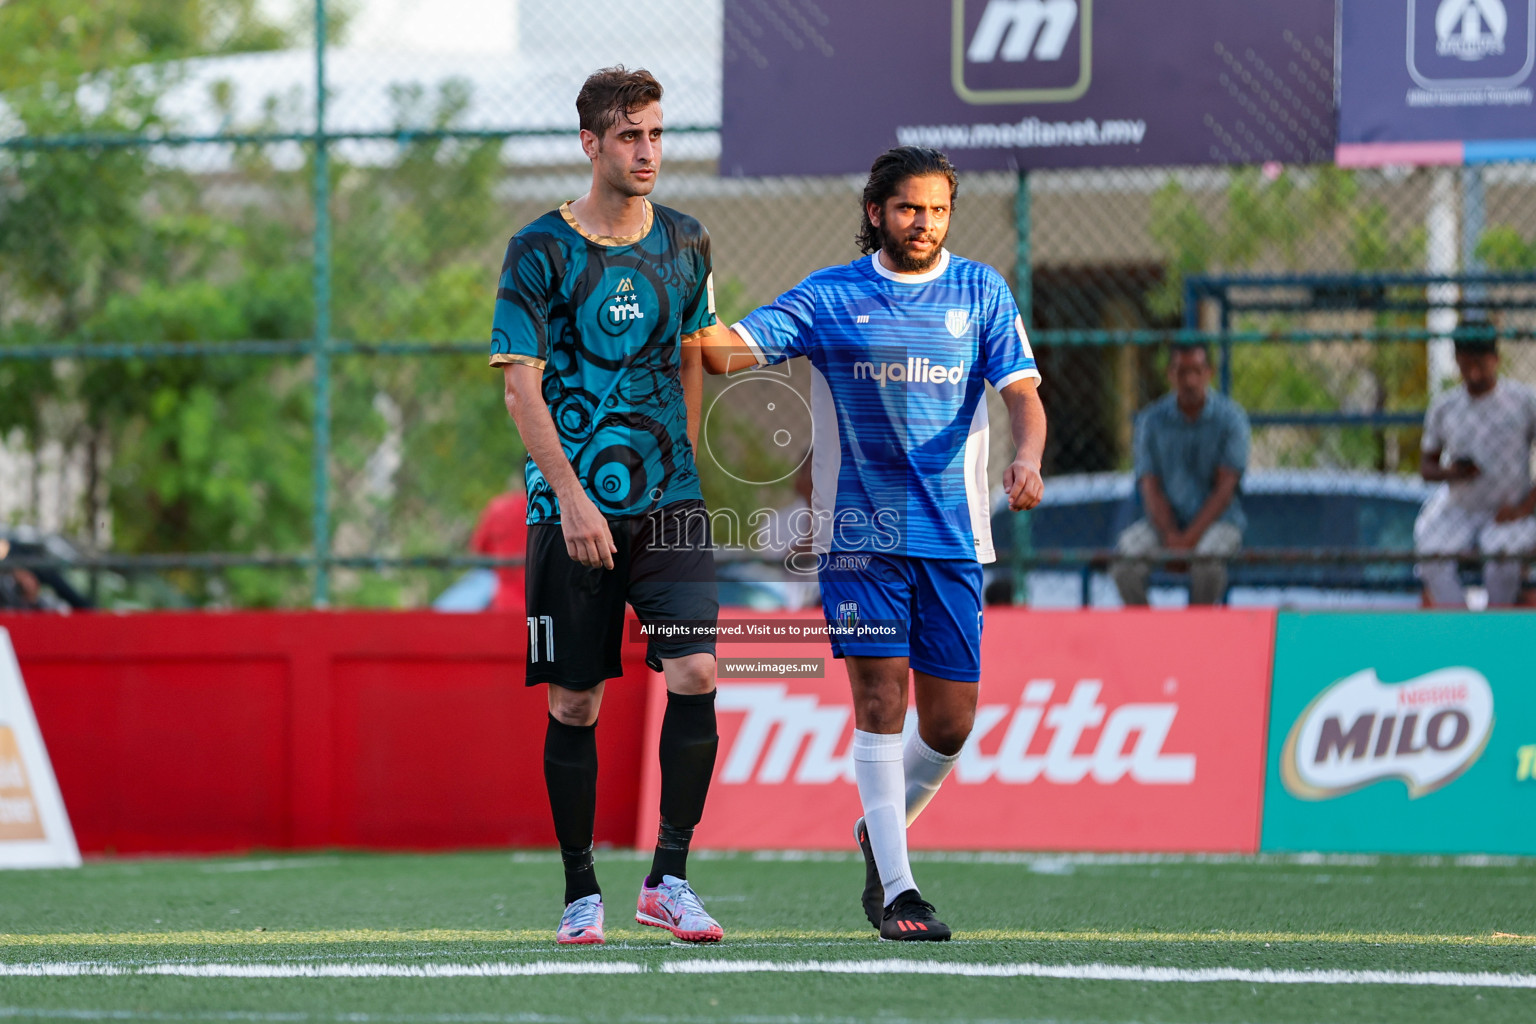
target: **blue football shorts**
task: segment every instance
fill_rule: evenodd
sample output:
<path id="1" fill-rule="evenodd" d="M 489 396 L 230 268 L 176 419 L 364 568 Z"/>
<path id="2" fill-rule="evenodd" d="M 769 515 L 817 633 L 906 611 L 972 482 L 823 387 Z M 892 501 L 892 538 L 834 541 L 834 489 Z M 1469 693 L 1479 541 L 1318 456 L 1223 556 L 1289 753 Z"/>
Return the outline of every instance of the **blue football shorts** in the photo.
<path id="1" fill-rule="evenodd" d="M 940 559 L 867 552 L 834 552 L 822 558 L 819 577 L 824 613 L 828 623 L 834 656 L 907 657 L 911 668 L 943 679 L 979 682 L 983 576 L 982 565 L 971 559 Z"/>

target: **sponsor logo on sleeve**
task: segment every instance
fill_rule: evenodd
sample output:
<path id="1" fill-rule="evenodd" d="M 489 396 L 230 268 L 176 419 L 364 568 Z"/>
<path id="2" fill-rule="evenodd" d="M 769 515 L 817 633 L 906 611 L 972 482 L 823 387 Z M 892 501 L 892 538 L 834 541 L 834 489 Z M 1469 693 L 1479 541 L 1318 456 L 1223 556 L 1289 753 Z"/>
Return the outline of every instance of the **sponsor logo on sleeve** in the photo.
<path id="1" fill-rule="evenodd" d="M 1401 683 L 1381 683 L 1374 668 L 1361 670 L 1329 686 L 1302 712 L 1290 731 L 1280 757 L 1283 784 L 1294 796 L 1315 801 L 1337 797 L 1383 780 L 1397 779 L 1406 784 L 1410 798 L 1417 798 L 1450 784 L 1477 761 L 1487 745 L 1494 723 L 1493 693 L 1487 679 L 1473 668 L 1451 666 Z"/>

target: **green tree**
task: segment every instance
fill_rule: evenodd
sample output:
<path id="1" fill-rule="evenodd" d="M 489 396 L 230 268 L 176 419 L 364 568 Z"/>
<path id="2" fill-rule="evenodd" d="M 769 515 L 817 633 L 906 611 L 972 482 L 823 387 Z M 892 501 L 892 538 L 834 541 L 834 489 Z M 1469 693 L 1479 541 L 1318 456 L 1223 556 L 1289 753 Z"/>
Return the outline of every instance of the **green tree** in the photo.
<path id="1" fill-rule="evenodd" d="M 1423 265 L 1425 238 L 1423 228 L 1398 231 L 1387 206 L 1378 199 L 1364 199 L 1356 172 L 1331 167 L 1316 167 L 1268 178 L 1255 168 L 1233 170 L 1222 201 L 1214 203 L 1171 179 L 1152 199 L 1151 233 L 1164 249 L 1168 269 L 1163 282 L 1148 298 L 1154 312 L 1165 317 L 1182 314 L 1184 281 L 1193 274 L 1304 273 L 1317 266 L 1340 262 L 1361 274 L 1415 268 Z M 1334 411 L 1368 402 L 1376 411 L 1420 407 L 1426 389 L 1423 345 L 1377 344 L 1367 352 L 1351 344 L 1274 342 L 1236 346 L 1232 355 L 1233 396 L 1250 411 L 1292 412 Z M 1385 431 L 1350 427 L 1321 440 L 1300 431 L 1276 452 L 1282 462 L 1300 465 L 1328 463 L 1389 468 L 1395 451 Z M 1241 316 L 1232 325 L 1235 330 L 1262 332 L 1309 326 L 1306 318 L 1265 312 Z M 1410 315 L 1383 312 L 1372 317 L 1375 328 L 1414 327 Z"/>
<path id="2" fill-rule="evenodd" d="M 141 147 L 78 146 L 0 152 L 0 344 L 218 341 L 305 337 L 313 316 L 302 276 L 287 270 L 302 253 L 302 232 L 282 227 L 268 215 L 214 209 L 182 163 Z M 0 429 L 16 431 L 36 449 L 48 440 L 62 443 L 87 465 L 86 501 L 75 528 L 89 537 L 110 509 L 116 545 L 127 552 L 289 549 L 303 537 L 308 501 L 292 470 L 306 459 L 290 425 L 302 421 L 308 398 L 293 370 L 264 360 L 222 359 L 0 363 Z M 140 134 L 171 128 L 159 114 L 159 100 L 179 79 L 177 57 L 281 46 L 288 36 L 259 17 L 256 0 L 96 3 L 20 1 L 0 6 L 0 51 L 19 56 L 0 71 L 5 106 L 25 137 Z M 270 603 L 286 596 L 269 592 L 244 596 L 255 603 Z M 188 585 L 208 597 L 201 577 Z"/>

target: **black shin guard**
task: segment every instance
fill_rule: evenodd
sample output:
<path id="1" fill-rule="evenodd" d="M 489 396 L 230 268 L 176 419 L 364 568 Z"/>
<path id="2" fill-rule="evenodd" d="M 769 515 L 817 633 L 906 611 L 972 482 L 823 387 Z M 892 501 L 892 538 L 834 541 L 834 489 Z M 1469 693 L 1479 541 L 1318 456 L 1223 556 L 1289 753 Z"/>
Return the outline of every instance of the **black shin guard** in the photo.
<path id="1" fill-rule="evenodd" d="M 574 726 L 561 723 L 551 714 L 547 726 L 544 756 L 545 779 L 566 880 L 566 903 L 600 892 L 592 859 L 598 761 L 594 726 Z"/>
<path id="2" fill-rule="evenodd" d="M 686 860 L 693 832 L 702 815 L 718 747 L 714 691 L 706 694 L 690 695 L 669 693 L 659 741 L 659 757 L 661 769 L 660 827 L 648 885 L 658 885 L 665 874 L 686 879 Z"/>

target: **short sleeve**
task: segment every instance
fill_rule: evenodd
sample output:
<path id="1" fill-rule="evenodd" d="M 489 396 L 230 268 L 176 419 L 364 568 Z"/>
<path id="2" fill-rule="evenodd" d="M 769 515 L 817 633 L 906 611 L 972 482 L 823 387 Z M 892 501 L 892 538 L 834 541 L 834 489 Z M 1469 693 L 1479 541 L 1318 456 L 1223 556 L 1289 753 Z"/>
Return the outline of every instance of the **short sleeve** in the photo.
<path id="1" fill-rule="evenodd" d="M 547 255 L 518 235 L 509 242 L 499 281 L 493 318 L 490 366 L 498 367 L 521 362 L 542 369 L 549 357 L 547 329 L 553 279 Z"/>
<path id="2" fill-rule="evenodd" d="M 995 283 L 993 300 L 989 305 L 989 314 L 982 326 L 981 351 L 986 380 L 999 390 L 1017 381 L 1031 378 L 1039 380 L 1040 376 L 1020 313 L 1012 296 L 1000 280 Z"/>
<path id="3" fill-rule="evenodd" d="M 1235 403 L 1231 403 L 1228 407 L 1229 411 L 1227 427 L 1219 459 L 1219 464 L 1236 471 L 1240 474 L 1246 470 L 1248 461 L 1250 442 L 1250 427 L 1248 419 L 1242 408 Z"/>
<path id="4" fill-rule="evenodd" d="M 685 337 L 714 326 L 717 322 L 712 269 L 711 243 L 708 233 L 701 228 L 699 238 L 696 244 L 696 277 L 694 286 L 683 312 L 681 334 Z"/>
<path id="5" fill-rule="evenodd" d="M 815 323 L 816 298 L 811 280 L 807 279 L 768 304 L 750 312 L 733 328 L 751 350 L 761 365 L 770 365 L 810 353 Z"/>
<path id="6" fill-rule="evenodd" d="M 1445 420 L 1446 402 L 1441 398 L 1436 398 L 1431 404 L 1426 414 L 1420 450 L 1427 453 L 1443 451 L 1446 443 Z"/>

